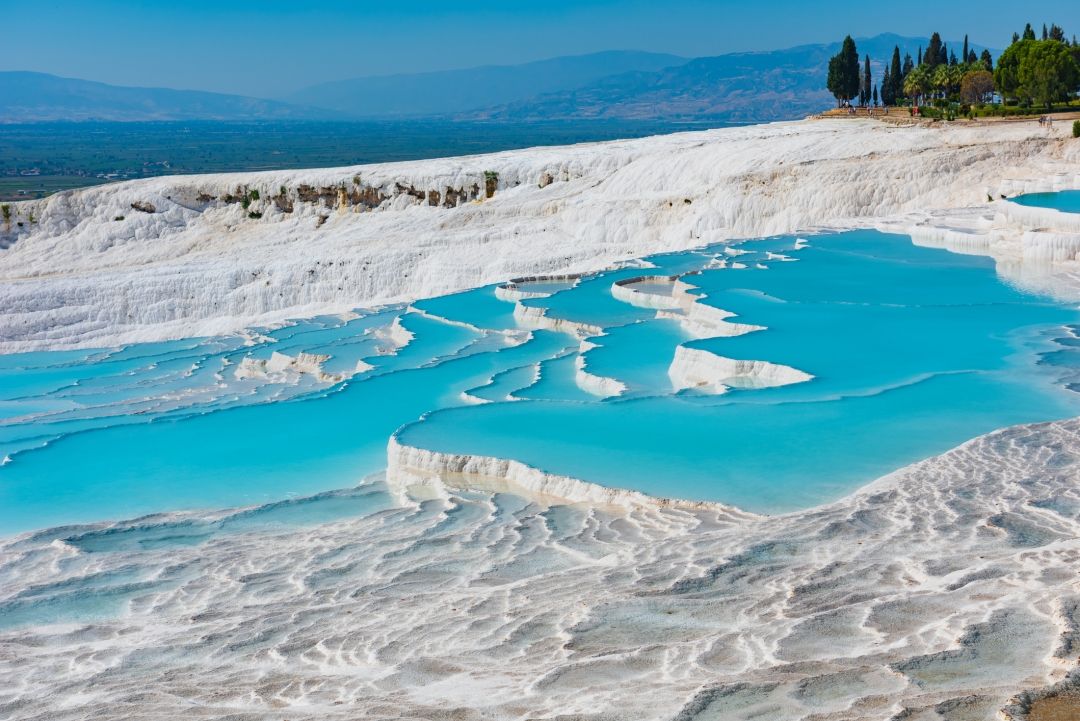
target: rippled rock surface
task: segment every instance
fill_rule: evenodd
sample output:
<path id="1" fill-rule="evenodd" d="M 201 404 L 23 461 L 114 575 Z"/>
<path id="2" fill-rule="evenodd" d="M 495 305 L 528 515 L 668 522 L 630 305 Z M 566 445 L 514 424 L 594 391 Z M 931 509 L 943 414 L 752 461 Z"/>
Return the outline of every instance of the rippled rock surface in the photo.
<path id="1" fill-rule="evenodd" d="M 358 489 L 209 520 L 177 516 L 41 533 L 6 543 L 1 549 L 0 712 L 11 718 L 198 718 L 283 719 L 575 717 L 665 719 L 991 719 L 1020 688 L 1051 684 L 1076 662 L 1080 517 L 1079 422 L 1069 421 L 1000 431 L 896 474 L 837 504 L 775 518 L 739 519 L 721 511 L 649 508 L 615 511 L 580 505 L 542 505 L 510 494 L 459 492 L 397 506 L 377 480 Z M 20 626 L 52 616 L 55 626 Z"/>

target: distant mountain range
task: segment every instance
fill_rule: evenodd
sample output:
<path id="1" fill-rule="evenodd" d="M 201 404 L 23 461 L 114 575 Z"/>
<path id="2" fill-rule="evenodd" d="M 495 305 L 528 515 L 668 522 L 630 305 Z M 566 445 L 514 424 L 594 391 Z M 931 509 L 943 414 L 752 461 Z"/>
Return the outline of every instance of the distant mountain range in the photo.
<path id="1" fill-rule="evenodd" d="M 341 114 L 328 110 L 301 106 L 278 101 L 198 91 L 116 86 L 98 82 L 65 78 L 37 72 L 9 71 L 0 73 L 0 122 L 26 122 L 103 120 L 108 121 L 207 120 L 286 120 L 339 118 Z"/>
<path id="2" fill-rule="evenodd" d="M 630 72 L 650 72 L 685 63 L 689 59 L 675 55 L 628 51 L 610 51 L 577 56 L 568 56 L 516 65 L 486 66 L 460 70 L 368 77 L 318 84 L 280 98 L 285 101 L 327 108 L 357 117 L 420 116 L 445 115 L 527 100 L 543 94 L 569 91 L 614 75 Z"/>
<path id="3" fill-rule="evenodd" d="M 764 121 L 799 118 L 829 106 L 833 99 L 823 87 L 829 58 L 839 50 L 838 42 L 803 46 L 782 50 L 731 54 L 691 59 L 670 55 L 630 51 L 617 51 L 556 58 L 517 65 L 486 66 L 462 70 L 359 78 L 318 84 L 274 100 L 196 91 L 126 87 L 31 72 L 0 72 L 0 123 L 66 120 L 219 120 L 223 121 L 391 118 L 438 118 L 446 120 L 530 121 L 568 119 L 670 119 L 736 121 Z M 879 79 L 895 45 L 914 56 L 926 39 L 886 34 L 856 41 L 860 54 L 870 54 L 875 80 Z M 949 46 L 959 51 L 960 43 L 949 42 Z"/>
<path id="4" fill-rule="evenodd" d="M 828 44 L 815 44 L 774 51 L 739 53 L 693 59 L 685 63 L 651 72 L 630 72 L 603 78 L 589 85 L 461 114 L 462 118 L 495 120 L 618 119 L 652 119 L 740 121 L 769 121 L 800 118 L 831 106 L 835 101 L 824 86 L 829 59 L 839 51 L 840 42 Z M 872 38 L 855 40 L 860 55 L 870 55 L 874 82 L 879 82 L 895 47 L 915 58 L 919 47 L 926 45 L 927 40 L 883 33 Z M 959 52 L 963 43 L 947 43 Z M 984 47 L 972 45 L 979 53 Z"/>

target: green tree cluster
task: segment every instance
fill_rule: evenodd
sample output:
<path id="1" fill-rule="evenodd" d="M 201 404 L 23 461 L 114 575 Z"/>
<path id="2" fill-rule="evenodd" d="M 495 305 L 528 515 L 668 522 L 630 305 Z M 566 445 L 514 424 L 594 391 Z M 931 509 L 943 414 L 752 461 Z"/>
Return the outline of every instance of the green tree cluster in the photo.
<path id="1" fill-rule="evenodd" d="M 1077 50 L 1066 41 L 1050 38 L 1047 30 L 1047 39 L 1037 40 L 1027 36 L 1034 34 L 1029 25 L 1021 39 L 1011 44 L 1000 56 L 994 75 L 996 89 L 1003 97 L 1048 108 L 1055 102 L 1069 99 L 1080 86 L 1080 67 L 1077 62 Z M 1063 37 L 1063 33 L 1055 24 L 1054 29 Z"/>
<path id="2" fill-rule="evenodd" d="M 827 86 L 841 105 L 856 98 L 863 105 L 880 102 L 886 105 L 932 103 L 944 107 L 952 103 L 981 105 L 992 101 L 995 93 L 1007 100 L 1049 108 L 1056 102 L 1071 100 L 1080 88 L 1080 43 L 1068 39 L 1063 28 L 1055 24 L 1043 26 L 1040 40 L 1030 22 L 1021 33 L 1014 33 L 1012 43 L 995 64 L 988 49 L 977 54 L 966 35 L 959 56 L 948 48 L 938 32 L 932 33 L 925 48 L 920 47 L 914 61 L 908 53 L 901 61 L 900 47 L 895 47 L 889 62 L 884 67 L 880 88 L 872 83 L 870 57 L 866 56 L 860 73 L 859 55 L 851 36 L 846 37 L 839 53 L 830 60 Z"/>

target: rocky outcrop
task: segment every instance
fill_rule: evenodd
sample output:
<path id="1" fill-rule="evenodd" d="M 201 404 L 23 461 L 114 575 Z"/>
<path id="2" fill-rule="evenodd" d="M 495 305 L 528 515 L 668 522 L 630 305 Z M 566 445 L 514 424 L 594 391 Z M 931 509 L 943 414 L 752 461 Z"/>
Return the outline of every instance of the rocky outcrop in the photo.
<path id="1" fill-rule="evenodd" d="M 630 490 L 607 487 L 556 474 L 548 473 L 518 461 L 475 455 L 442 453 L 406 445 L 396 433 L 388 442 L 386 481 L 404 498 L 421 486 L 443 491 L 447 489 L 526 493 L 528 497 L 551 503 L 585 503 L 603 506 L 721 510 L 733 519 L 747 520 L 758 516 L 722 504 L 658 498 Z"/>
<path id="2" fill-rule="evenodd" d="M 714 393 L 722 393 L 736 383 L 757 388 L 782 386 L 812 380 L 813 376 L 802 371 L 785 365 L 757 360 L 738 360 L 718 355 L 703 349 L 684 346 L 678 346 L 668 372 L 675 389 L 696 389 Z"/>

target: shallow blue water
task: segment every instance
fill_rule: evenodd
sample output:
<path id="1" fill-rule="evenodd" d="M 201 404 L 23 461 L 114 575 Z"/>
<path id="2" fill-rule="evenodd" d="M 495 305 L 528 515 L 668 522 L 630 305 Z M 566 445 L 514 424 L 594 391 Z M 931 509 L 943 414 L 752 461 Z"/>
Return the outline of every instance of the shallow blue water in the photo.
<path id="1" fill-rule="evenodd" d="M 1080 190 L 1026 194 L 1011 199 L 1012 201 L 1022 205 L 1055 209 L 1065 212 L 1080 213 Z"/>
<path id="2" fill-rule="evenodd" d="M 752 510 L 774 512 L 807 507 L 835 497 L 903 465 L 947 449 L 975 435 L 1006 425 L 1074 414 L 1077 406 L 1032 394 L 1029 387 L 972 374 L 934 377 L 876 395 L 851 397 L 841 402 L 822 400 L 786 404 L 732 401 L 711 406 L 683 397 L 657 397 L 613 403 L 530 402 L 444 411 L 401 434 L 405 443 L 441 450 L 514 458 L 547 470 L 668 497 L 720 500 Z"/>
<path id="3" fill-rule="evenodd" d="M 166 550 L 203 544 L 211 540 L 251 531 L 267 534 L 265 542 L 276 542 L 276 536 L 292 534 L 299 528 L 385 512 L 394 513 L 392 499 L 381 484 L 376 483 L 219 514 L 216 518 L 196 515 L 144 517 L 115 525 L 91 527 L 69 526 L 46 530 L 15 542 L 7 549 L 17 553 L 28 553 L 21 560 L 32 563 L 34 555 L 58 541 L 81 552 L 77 557 L 70 557 L 57 564 L 67 572 L 70 565 L 85 563 L 83 574 L 73 574 L 66 579 L 31 585 L 0 602 L 0 631 L 19 627 L 55 623 L 90 623 L 122 615 L 132 603 L 147 595 L 167 590 L 191 577 L 207 573 L 199 564 L 170 565 L 166 574 L 159 568 L 136 562 L 111 570 L 99 570 L 87 555 L 125 553 L 132 559 L 140 552 Z"/>
<path id="4" fill-rule="evenodd" d="M 1080 396 L 1067 388 L 1080 365 L 1071 328 L 1080 318 L 1076 309 L 1004 284 L 986 259 L 915 247 L 906 238 L 867 231 L 811 237 L 809 247 L 796 249 L 793 237 L 745 242 L 738 257 L 721 247 L 649 258 L 656 268 L 620 270 L 536 288 L 552 294 L 524 302 L 547 309 L 547 315 L 606 328 L 584 355 L 588 372 L 618 380 L 628 388 L 624 396 L 604 400 L 579 386 L 575 373 L 580 340 L 566 333 L 518 330 L 510 303 L 499 300 L 491 287 L 361 314 L 357 318 L 320 317 L 261 331 L 254 344 L 240 337 L 190 339 L 107 350 L 0 356 L 0 459 L 0 530 L 4 533 L 173 510 L 252 506 L 351 486 L 385 466 L 386 440 L 400 427 L 403 442 L 437 450 L 511 457 L 551 471 L 658 495 L 718 500 L 768 512 L 803 507 L 842 495 L 865 481 L 1000 426 L 1080 414 Z M 696 338 L 680 323 L 613 298 L 613 280 L 690 272 L 704 302 L 734 312 L 739 319 L 768 329 L 732 338 Z M 740 389 L 721 395 L 674 391 L 666 372 L 680 343 L 737 359 L 786 364 L 816 376 L 812 381 L 780 388 Z M 268 360 L 276 352 L 325 354 L 324 372 L 350 374 L 361 360 L 367 370 L 338 383 L 299 373 L 237 378 L 243 359 Z M 415 337 L 398 348 L 388 328 L 395 321 Z M 205 528 L 175 534 L 199 538 Z M 302 516 L 326 502 L 294 510 Z"/>

